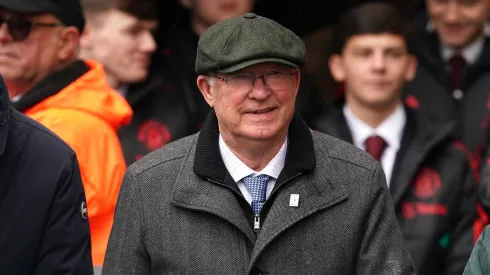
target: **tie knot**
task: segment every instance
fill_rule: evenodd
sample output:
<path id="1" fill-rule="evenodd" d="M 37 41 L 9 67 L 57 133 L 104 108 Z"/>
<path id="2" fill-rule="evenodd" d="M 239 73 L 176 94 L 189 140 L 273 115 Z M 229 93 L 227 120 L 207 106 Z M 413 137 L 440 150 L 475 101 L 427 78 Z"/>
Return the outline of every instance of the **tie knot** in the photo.
<path id="1" fill-rule="evenodd" d="M 251 205 L 254 211 L 257 215 L 260 211 L 260 210 L 266 199 L 266 195 L 267 185 L 270 177 L 266 175 L 261 175 L 257 176 L 248 176 L 242 179 L 245 186 L 250 193 L 252 197 L 252 203 Z"/>
<path id="2" fill-rule="evenodd" d="M 458 66 L 461 67 L 465 65 L 466 63 L 465 58 L 460 54 L 455 54 L 449 59 L 449 63 L 453 68 Z"/>
<path id="3" fill-rule="evenodd" d="M 385 140 L 381 137 L 376 135 L 373 135 L 366 139 L 365 143 L 366 151 L 373 156 L 376 160 L 380 161 L 382 155 L 387 146 L 387 144 Z"/>

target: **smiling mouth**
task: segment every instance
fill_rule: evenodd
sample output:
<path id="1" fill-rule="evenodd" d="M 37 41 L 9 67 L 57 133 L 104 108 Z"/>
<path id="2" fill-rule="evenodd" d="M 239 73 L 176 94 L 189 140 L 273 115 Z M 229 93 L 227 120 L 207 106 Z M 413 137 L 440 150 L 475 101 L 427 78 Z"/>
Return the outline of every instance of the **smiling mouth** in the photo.
<path id="1" fill-rule="evenodd" d="M 250 112 L 249 112 L 250 114 L 259 115 L 267 114 L 271 112 L 277 108 L 268 108 L 266 109 L 261 110 Z"/>

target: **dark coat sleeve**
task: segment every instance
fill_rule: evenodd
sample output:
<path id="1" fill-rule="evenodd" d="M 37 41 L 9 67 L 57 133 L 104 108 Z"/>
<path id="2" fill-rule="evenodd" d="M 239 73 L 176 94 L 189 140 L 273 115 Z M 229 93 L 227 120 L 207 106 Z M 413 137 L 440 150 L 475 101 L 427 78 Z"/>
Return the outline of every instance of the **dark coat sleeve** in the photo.
<path id="1" fill-rule="evenodd" d="M 403 275 L 416 274 L 415 266 L 409 254 L 404 245 L 404 240 L 400 228 L 396 219 L 392 200 L 389 194 L 384 173 L 378 164 L 373 176 L 372 187 L 369 202 L 370 210 L 364 222 L 364 235 L 361 242 L 357 259 L 356 274 L 377 274 L 381 275 L 396 274 Z"/>
<path id="2" fill-rule="evenodd" d="M 91 256 L 90 234 L 88 220 L 82 217 L 82 203 L 85 203 L 85 196 L 77 160 L 74 153 L 73 157 L 64 162 L 64 168 L 61 176 L 58 181 L 55 197 L 52 202 L 45 227 L 40 249 L 39 248 L 37 263 L 33 275 L 66 275 L 70 274 L 77 275 L 93 275 L 93 268 Z"/>
<path id="3" fill-rule="evenodd" d="M 476 184 L 474 178 L 472 169 L 470 168 L 469 161 L 465 158 L 465 162 L 462 166 L 465 172 L 463 173 L 464 177 L 461 182 L 464 184 L 458 209 L 457 208 L 458 213 L 455 224 L 451 233 L 451 244 L 447 262 L 445 274 L 458 275 L 462 273 L 473 248 L 474 240 L 474 229 L 475 221 L 477 221 L 477 202 L 478 198 L 476 188 Z"/>
<path id="4" fill-rule="evenodd" d="M 484 275 L 489 274 L 490 270 L 490 256 L 489 252 L 490 244 L 489 236 L 490 232 L 490 228 L 488 225 L 482 233 L 478 239 L 474 247 L 470 257 L 465 267 L 463 275 Z"/>
<path id="5" fill-rule="evenodd" d="M 141 206 L 139 202 L 137 189 L 131 172 L 128 170 L 125 175 L 121 188 L 115 212 L 114 222 L 110 237 L 102 271 L 102 275 L 118 275 L 122 274 L 129 275 L 140 275 L 151 274 L 150 265 L 143 243 L 143 233 L 141 228 L 141 224 L 142 215 Z"/>

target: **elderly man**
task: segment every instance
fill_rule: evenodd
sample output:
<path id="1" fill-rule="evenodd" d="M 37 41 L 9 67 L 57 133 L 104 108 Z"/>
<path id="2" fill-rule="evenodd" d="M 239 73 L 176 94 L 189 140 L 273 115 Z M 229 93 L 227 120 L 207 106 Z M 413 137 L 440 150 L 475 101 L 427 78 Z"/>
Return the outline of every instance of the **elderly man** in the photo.
<path id="1" fill-rule="evenodd" d="M 14 110 L 10 105 L 7 90 L 2 77 L 0 77 L 0 215 L 2 219 L 0 230 L 0 274 L 31 275 L 56 274 L 85 275 L 93 274 L 90 246 L 90 235 L 85 204 L 85 197 L 77 159 L 73 150 L 53 133 L 37 122 Z"/>
<path id="2" fill-rule="evenodd" d="M 415 274 L 413 263 L 405 248 L 381 167 L 366 153 L 342 141 L 309 129 L 299 115 L 295 114 L 295 101 L 300 81 L 299 66 L 305 62 L 305 45 L 295 34 L 272 20 L 250 13 L 222 21 L 208 28 L 200 38 L 196 60 L 197 84 L 208 104 L 213 108 L 200 133 L 180 140 L 150 154 L 129 167 L 122 186 L 103 271 L 104 275 L 121 274 L 382 274 Z"/>
<path id="3" fill-rule="evenodd" d="M 9 89 L 9 94 L 15 108 L 46 126 L 73 148 L 77 155 L 87 199 L 89 219 L 91 229 L 93 260 L 96 265 L 102 264 L 111 227 L 117 197 L 126 166 L 116 132 L 117 128 L 131 119 L 132 110 L 123 97 L 109 87 L 101 65 L 94 62 L 85 62 L 77 59 L 80 35 L 84 28 L 84 19 L 79 0 L 0 0 L 0 70 Z"/>

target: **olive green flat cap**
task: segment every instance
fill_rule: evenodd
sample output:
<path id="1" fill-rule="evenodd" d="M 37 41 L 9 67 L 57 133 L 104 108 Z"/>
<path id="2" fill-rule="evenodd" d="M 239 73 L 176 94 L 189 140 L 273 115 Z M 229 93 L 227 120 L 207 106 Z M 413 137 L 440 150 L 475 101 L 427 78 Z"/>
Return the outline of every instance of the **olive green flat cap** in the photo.
<path id="1" fill-rule="evenodd" d="M 268 62 L 279 63 L 294 67 L 302 66 L 305 62 L 306 56 L 306 49 L 303 41 L 295 34 L 290 30 L 270 19 L 252 13 L 248 13 L 241 16 L 233 17 L 219 22 L 209 27 L 201 36 L 198 43 L 197 54 L 195 64 L 195 69 L 198 74 L 205 74 L 209 72 L 231 73 L 252 65 Z"/>

